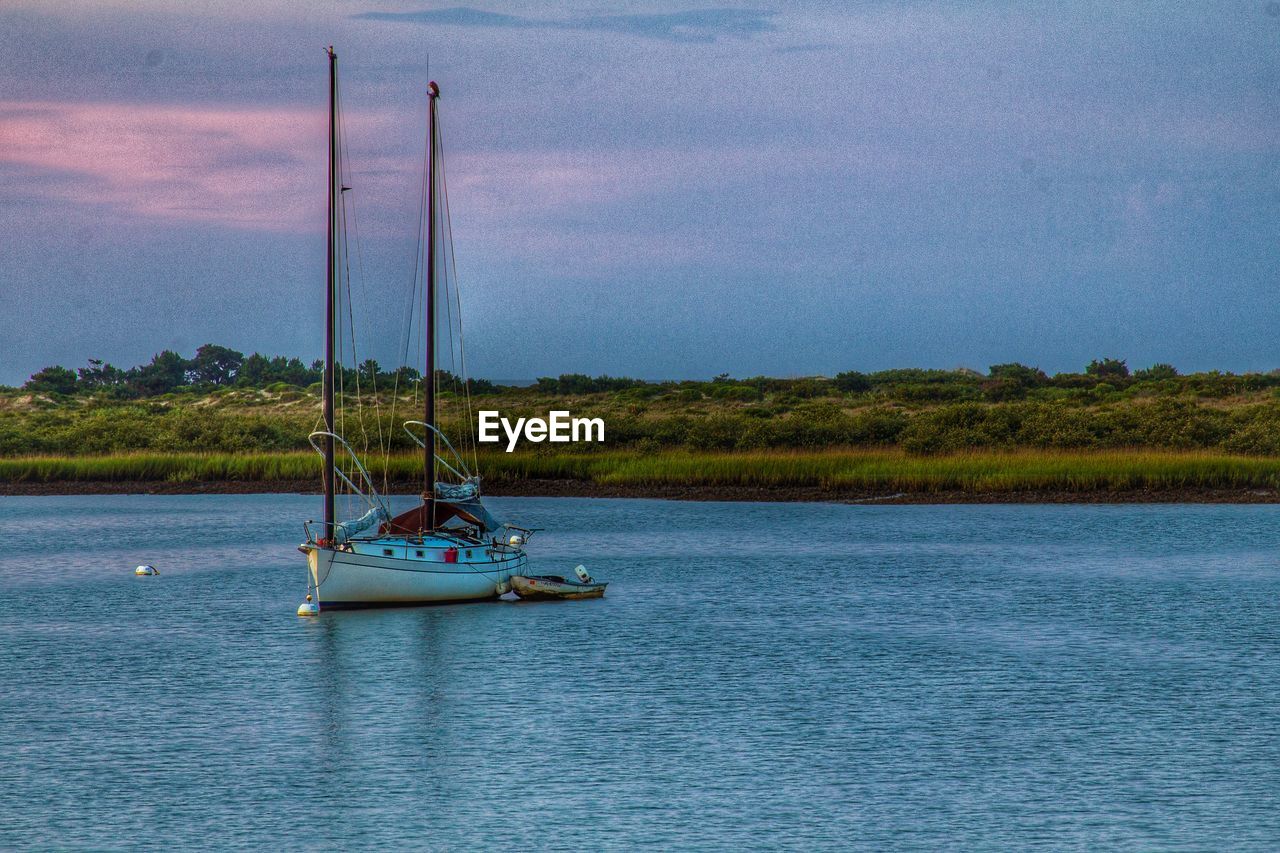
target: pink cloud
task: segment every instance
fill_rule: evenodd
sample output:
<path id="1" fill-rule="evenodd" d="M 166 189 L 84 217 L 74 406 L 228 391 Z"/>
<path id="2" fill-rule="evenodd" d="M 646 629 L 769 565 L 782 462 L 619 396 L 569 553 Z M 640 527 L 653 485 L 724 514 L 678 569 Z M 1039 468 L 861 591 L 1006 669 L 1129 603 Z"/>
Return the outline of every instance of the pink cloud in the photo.
<path id="1" fill-rule="evenodd" d="M 32 194 L 77 205 L 156 219 L 213 222 L 250 228 L 293 231 L 319 228 L 314 212 L 323 205 L 325 118 L 324 110 L 262 109 L 160 105 L 0 101 L 0 166 L 10 166 L 31 177 Z M 10 188 L 22 192 L 22 177 Z"/>
<path id="2" fill-rule="evenodd" d="M 96 102 L 0 102 L 0 168 L 9 167 L 12 193 L 55 203 L 44 208 L 63 218 L 68 207 L 95 219 L 106 213 L 144 220 L 206 223 L 256 230 L 314 232 L 323 229 L 326 117 L 324 109 L 157 105 Z M 731 234 L 711 201 L 728 187 L 803 175 L 899 174 L 908 168 L 901 155 L 852 144 L 837 152 L 772 143 L 757 146 L 629 149 L 602 151 L 550 149 L 520 151 L 460 150 L 449 154 L 449 178 L 459 238 L 476 250 L 558 268 L 567 256 L 586 269 L 609 270 L 637 263 L 688 263 L 742 254 L 775 241 L 767 234 L 770 221 L 740 222 Z M 347 112 L 353 175 L 364 233 L 408 233 L 422 164 L 411 134 L 419 131 L 413 116 Z M 683 196 L 701 200 L 702 229 L 674 228 L 664 213 L 664 199 Z M 628 220 L 622 204 L 634 206 L 636 215 Z"/>

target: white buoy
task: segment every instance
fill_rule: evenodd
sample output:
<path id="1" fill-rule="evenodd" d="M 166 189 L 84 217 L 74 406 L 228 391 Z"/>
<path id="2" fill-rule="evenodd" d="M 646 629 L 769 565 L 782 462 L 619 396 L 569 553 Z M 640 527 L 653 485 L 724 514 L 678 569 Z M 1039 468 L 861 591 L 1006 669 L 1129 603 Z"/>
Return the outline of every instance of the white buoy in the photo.
<path id="1" fill-rule="evenodd" d="M 306 599 L 298 608 L 297 613 L 298 616 L 311 616 L 318 615 L 319 611 L 318 605 L 314 602 L 311 594 L 307 594 Z"/>
<path id="2" fill-rule="evenodd" d="M 512 587 L 510 580 L 506 579 L 498 582 L 495 586 L 495 593 L 499 596 L 504 595 L 511 591 Z"/>
<path id="3" fill-rule="evenodd" d="M 152 576 L 160 574 L 154 566 L 149 565 L 140 565 L 135 568 L 135 576 Z"/>
<path id="4" fill-rule="evenodd" d="M 523 545 L 525 541 L 524 537 L 518 534 L 514 534 L 509 537 L 508 544 L 514 547 L 519 547 Z"/>

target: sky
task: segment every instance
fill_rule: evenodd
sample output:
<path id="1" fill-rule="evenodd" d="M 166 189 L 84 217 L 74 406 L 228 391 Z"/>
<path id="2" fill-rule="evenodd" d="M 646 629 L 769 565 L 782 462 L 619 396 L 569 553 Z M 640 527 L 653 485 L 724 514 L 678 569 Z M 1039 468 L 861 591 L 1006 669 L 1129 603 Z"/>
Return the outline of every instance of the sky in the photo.
<path id="1" fill-rule="evenodd" d="M 511 380 L 571 372 L 660 378 L 820 374 L 910 366 L 948 368 L 1020 361 L 1052 372 L 1078 370 L 1095 357 L 1124 357 L 1133 368 L 1166 361 L 1184 371 L 1280 369 L 1280 3 L 774 2 L 763 4 L 472 4 L 354 0 L 313 3 L 213 0 L 7 0 L 0 12 L 0 383 L 18 384 L 43 365 L 83 366 L 90 357 L 129 367 L 168 347 L 188 355 L 205 342 L 310 360 L 322 354 L 327 69 L 323 46 L 337 48 L 359 248 L 353 282 L 361 347 L 385 365 L 397 364 L 404 295 L 412 280 L 428 79 L 437 80 L 470 374 Z"/>

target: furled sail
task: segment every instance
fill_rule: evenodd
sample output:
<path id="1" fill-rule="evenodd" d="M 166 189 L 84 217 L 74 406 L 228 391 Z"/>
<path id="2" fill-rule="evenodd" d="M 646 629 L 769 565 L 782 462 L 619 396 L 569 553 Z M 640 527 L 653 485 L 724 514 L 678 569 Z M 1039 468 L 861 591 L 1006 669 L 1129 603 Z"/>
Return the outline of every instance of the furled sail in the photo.
<path id="1" fill-rule="evenodd" d="M 481 527 L 483 533 L 489 534 L 497 532 L 503 527 L 503 523 L 493 516 L 481 502 L 478 494 L 473 494 L 470 498 L 458 500 L 440 500 L 440 506 L 442 510 L 446 508 L 452 514 L 462 518 Z"/>
<path id="2" fill-rule="evenodd" d="M 441 500 L 450 502 L 470 499 L 478 497 L 479 491 L 477 478 L 470 478 L 461 484 L 442 482 L 437 482 L 435 488 L 437 497 Z"/>
<path id="3" fill-rule="evenodd" d="M 383 506 L 379 505 L 374 507 L 362 516 L 356 519 L 335 525 L 333 540 L 336 545 L 346 542 L 355 536 L 375 526 L 387 521 L 389 517 Z"/>
<path id="4" fill-rule="evenodd" d="M 437 499 L 442 509 L 480 527 L 483 533 L 492 533 L 501 529 L 504 525 L 490 513 L 480 500 L 478 477 L 470 477 L 461 483 L 436 482 L 435 489 Z"/>

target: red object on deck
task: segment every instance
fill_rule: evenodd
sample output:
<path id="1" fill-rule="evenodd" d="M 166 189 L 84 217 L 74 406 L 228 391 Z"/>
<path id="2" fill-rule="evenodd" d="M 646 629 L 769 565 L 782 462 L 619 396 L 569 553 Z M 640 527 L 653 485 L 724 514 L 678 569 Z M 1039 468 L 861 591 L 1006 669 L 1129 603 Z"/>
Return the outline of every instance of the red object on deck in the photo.
<path id="1" fill-rule="evenodd" d="M 450 547 L 444 551 L 444 563 L 458 563 L 458 549 L 455 547 Z"/>

